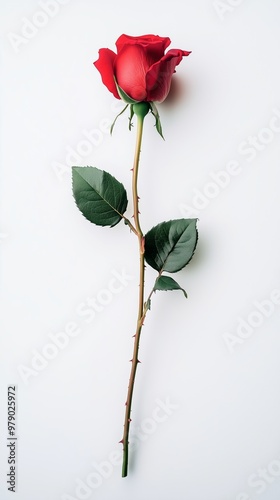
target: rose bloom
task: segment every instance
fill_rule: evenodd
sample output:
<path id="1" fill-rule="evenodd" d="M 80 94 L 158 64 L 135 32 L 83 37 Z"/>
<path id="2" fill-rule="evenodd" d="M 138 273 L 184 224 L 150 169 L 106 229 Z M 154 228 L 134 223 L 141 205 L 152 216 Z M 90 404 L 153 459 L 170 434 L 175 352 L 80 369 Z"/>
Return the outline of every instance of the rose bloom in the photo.
<path id="1" fill-rule="evenodd" d="M 165 54 L 165 49 L 170 45 L 171 41 L 168 37 L 161 37 L 154 35 L 145 35 L 137 37 L 130 36 L 123 34 L 116 40 L 117 54 L 107 48 L 101 48 L 99 51 L 99 58 L 94 64 L 100 73 L 104 84 L 108 89 L 116 98 L 120 99 L 116 84 L 132 99 L 139 102 L 143 101 L 152 102 L 154 101 L 161 102 L 165 100 L 169 92 L 171 84 L 171 79 L 176 67 L 181 61 L 184 56 L 188 56 L 190 52 L 179 49 L 171 49 Z"/>

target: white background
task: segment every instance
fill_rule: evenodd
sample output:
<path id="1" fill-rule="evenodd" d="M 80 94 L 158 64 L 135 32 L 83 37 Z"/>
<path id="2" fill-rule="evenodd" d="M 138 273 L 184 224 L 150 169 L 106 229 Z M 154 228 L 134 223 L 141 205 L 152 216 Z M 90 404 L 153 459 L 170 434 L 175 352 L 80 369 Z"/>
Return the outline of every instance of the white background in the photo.
<path id="1" fill-rule="evenodd" d="M 1 476 L 1 500 L 13 497 L 7 490 L 6 405 L 7 384 L 18 384 L 18 454 L 17 499 L 22 500 L 76 500 L 89 498 L 99 500 L 253 500 L 279 500 L 280 491 L 280 426 L 279 303 L 271 304 L 271 293 L 280 289 L 279 273 L 280 95 L 279 46 L 280 3 L 275 0 L 250 0 L 215 2 L 208 0 L 127 2 L 73 0 L 57 3 L 55 16 L 40 17 L 43 1 L 1 0 L 2 63 L 1 198 L 1 390 L 0 394 Z M 121 465 L 104 465 L 120 447 L 123 419 L 137 304 L 137 240 L 122 223 L 113 229 L 92 226 L 79 213 L 72 199 L 70 169 L 71 164 L 93 165 L 111 172 L 127 187 L 129 197 L 135 132 L 127 131 L 127 118 L 118 121 L 112 138 L 101 122 L 114 120 L 118 103 L 102 84 L 94 65 L 100 47 L 114 48 L 115 41 L 121 33 L 136 35 L 150 33 L 171 37 L 172 47 L 193 51 L 177 68 L 175 97 L 159 107 L 166 142 L 155 131 L 151 114 L 146 120 L 139 184 L 143 230 L 169 218 L 199 217 L 199 244 L 193 262 L 175 277 L 190 295 L 187 301 L 180 292 L 156 294 L 143 333 L 133 408 L 132 435 L 142 429 L 138 447 L 132 452 L 128 479 L 121 479 Z M 51 333 L 63 332 L 72 321 L 79 329 L 64 348 L 48 348 Z M 131 277 L 114 296 L 106 292 L 115 273 L 123 273 Z M 214 183 L 213 174 L 225 169 L 235 161 L 235 175 L 221 176 L 224 186 Z M 82 316 L 88 297 L 96 298 L 100 311 Z M 41 370 L 34 370 L 34 352 L 53 354 L 53 359 L 41 360 Z M 94 130 L 95 144 L 82 151 L 86 132 Z M 27 22 L 46 24 L 25 36 L 21 33 Z M 266 301 L 267 318 L 259 312 L 256 303 Z M 174 408 L 168 412 L 158 407 L 169 399 Z M 148 270 L 147 286 L 151 285 L 155 272 Z M 257 137 L 256 146 L 247 147 L 250 136 Z M 155 422 L 154 415 L 159 414 L 165 422 Z M 70 151 L 81 156 L 66 158 Z M 106 296 L 109 304 L 99 304 Z"/>

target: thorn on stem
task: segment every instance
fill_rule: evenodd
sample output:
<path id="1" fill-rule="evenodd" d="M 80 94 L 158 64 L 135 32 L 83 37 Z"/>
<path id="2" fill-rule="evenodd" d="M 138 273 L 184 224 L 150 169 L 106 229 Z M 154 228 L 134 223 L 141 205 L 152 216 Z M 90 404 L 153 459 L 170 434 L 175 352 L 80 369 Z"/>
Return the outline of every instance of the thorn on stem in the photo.
<path id="1" fill-rule="evenodd" d="M 141 318 L 140 321 L 140 325 L 141 327 L 144 326 L 145 317 L 145 313 Z"/>
<path id="2" fill-rule="evenodd" d="M 123 439 L 119 441 L 119 444 L 123 444 L 124 443 Z"/>

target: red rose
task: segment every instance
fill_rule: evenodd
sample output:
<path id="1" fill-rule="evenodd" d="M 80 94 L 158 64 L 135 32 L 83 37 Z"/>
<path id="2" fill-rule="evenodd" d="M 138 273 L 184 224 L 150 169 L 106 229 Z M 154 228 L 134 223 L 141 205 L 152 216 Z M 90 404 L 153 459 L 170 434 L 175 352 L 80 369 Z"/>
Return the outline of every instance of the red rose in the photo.
<path id="1" fill-rule="evenodd" d="M 107 48 L 103 48 L 99 50 L 99 58 L 94 64 L 100 73 L 103 82 L 110 92 L 112 92 L 116 98 L 120 99 L 115 80 L 118 85 L 128 96 L 137 101 L 144 101 L 151 102 L 156 101 L 160 102 L 164 101 L 168 94 L 170 89 L 172 75 L 175 71 L 175 67 L 181 62 L 183 56 L 188 56 L 190 52 L 178 49 L 173 49 L 164 54 L 165 50 L 171 43 L 170 39 L 152 35 L 145 35 L 137 37 L 122 34 L 116 42 L 117 54 Z"/>

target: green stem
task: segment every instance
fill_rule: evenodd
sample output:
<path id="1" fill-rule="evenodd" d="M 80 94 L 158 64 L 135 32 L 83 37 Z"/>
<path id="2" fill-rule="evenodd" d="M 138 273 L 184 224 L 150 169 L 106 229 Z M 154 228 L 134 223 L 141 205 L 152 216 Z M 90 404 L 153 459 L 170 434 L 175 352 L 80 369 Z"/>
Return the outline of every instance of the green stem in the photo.
<path id="1" fill-rule="evenodd" d="M 132 362 L 132 366 L 129 384 L 128 391 L 128 395 L 126 404 L 126 408 L 124 428 L 124 434 L 121 443 L 123 443 L 123 458 L 122 477 L 126 477 L 128 470 L 128 459 L 129 443 L 128 439 L 129 437 L 130 419 L 132 400 L 133 391 L 136 372 L 138 363 L 139 363 L 138 356 L 139 346 L 141 331 L 144 322 L 149 308 L 149 302 L 152 296 L 155 291 L 153 287 L 147 299 L 143 305 L 143 311 L 140 322 L 137 322 L 137 331 L 135 337 L 134 350 Z"/>
<path id="2" fill-rule="evenodd" d="M 132 362 L 127 397 L 124 424 L 124 431 L 121 443 L 123 444 L 123 456 L 122 477 L 126 477 L 128 472 L 129 439 L 129 434 L 131 418 L 131 414 L 132 400 L 137 366 L 139 362 L 138 357 L 140 338 L 144 318 L 146 314 L 147 310 L 144 311 L 144 281 L 145 275 L 144 254 L 145 250 L 144 245 L 144 239 L 140 224 L 139 217 L 138 177 L 139 163 L 143 131 L 144 116 L 137 114 L 138 118 L 137 125 L 137 136 L 134 161 L 132 186 L 134 215 L 135 227 L 139 244 L 140 276 L 139 293 L 138 313 L 135 336 Z"/>

